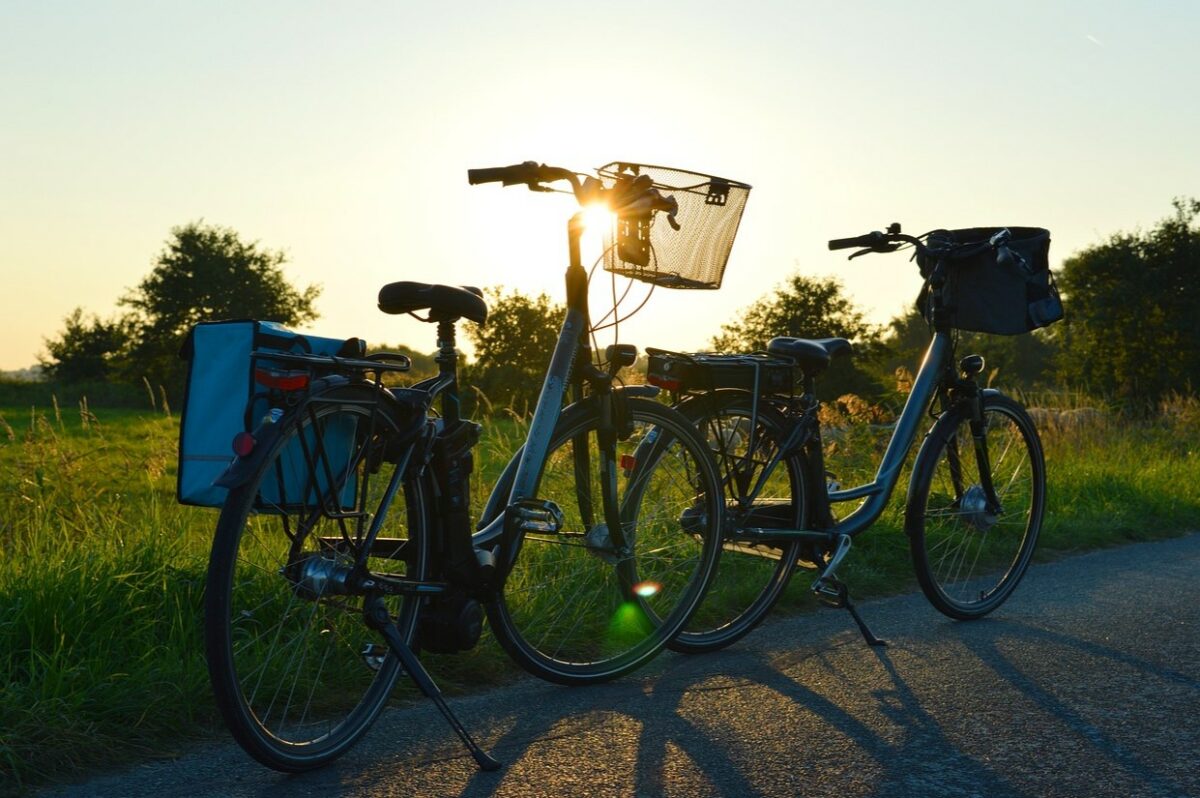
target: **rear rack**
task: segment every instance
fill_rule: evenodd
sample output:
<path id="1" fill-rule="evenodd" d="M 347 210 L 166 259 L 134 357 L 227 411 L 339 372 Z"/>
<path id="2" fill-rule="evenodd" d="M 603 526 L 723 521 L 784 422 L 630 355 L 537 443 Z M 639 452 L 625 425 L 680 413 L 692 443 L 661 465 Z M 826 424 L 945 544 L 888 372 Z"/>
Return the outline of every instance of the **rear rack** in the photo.
<path id="1" fill-rule="evenodd" d="M 707 352 L 693 353 L 682 353 L 648 347 L 647 382 L 669 391 L 682 394 L 707 392 L 723 388 L 734 388 L 749 391 L 759 395 L 792 395 L 795 383 L 795 367 L 793 361 L 760 352 L 745 354 L 727 354 Z"/>
<path id="2" fill-rule="evenodd" d="M 337 372 L 375 372 L 379 373 L 408 371 L 411 367 L 411 358 L 397 353 L 379 353 L 361 358 L 351 358 L 335 356 L 289 353 L 270 350 L 255 350 L 250 353 L 251 361 L 266 360 L 278 363 L 299 366 L 319 370 Z"/>

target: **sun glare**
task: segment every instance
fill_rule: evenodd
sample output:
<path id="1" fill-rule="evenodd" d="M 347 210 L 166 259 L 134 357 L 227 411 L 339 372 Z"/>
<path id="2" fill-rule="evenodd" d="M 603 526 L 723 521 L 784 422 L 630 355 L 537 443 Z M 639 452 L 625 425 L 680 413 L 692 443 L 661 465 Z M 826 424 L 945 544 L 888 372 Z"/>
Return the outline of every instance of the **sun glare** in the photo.
<path id="1" fill-rule="evenodd" d="M 601 253 L 603 248 L 606 234 L 611 233 L 616 222 L 616 215 L 604 205 L 599 203 L 585 206 L 582 210 L 584 226 L 584 231 L 581 242 L 585 259 L 598 257 Z"/>
<path id="2" fill-rule="evenodd" d="M 582 210 L 584 223 L 587 230 L 597 233 L 601 233 L 615 223 L 616 215 L 602 203 L 597 203 L 584 206 Z"/>

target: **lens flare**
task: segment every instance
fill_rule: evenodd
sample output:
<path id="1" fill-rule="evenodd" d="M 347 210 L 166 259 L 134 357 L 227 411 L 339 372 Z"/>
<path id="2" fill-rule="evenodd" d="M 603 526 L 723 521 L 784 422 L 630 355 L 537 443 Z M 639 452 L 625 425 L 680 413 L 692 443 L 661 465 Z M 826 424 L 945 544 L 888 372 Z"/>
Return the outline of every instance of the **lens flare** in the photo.
<path id="1" fill-rule="evenodd" d="M 650 581 L 644 581 L 633 586 L 633 592 L 640 597 L 645 598 L 649 598 L 660 592 L 662 586 L 657 583 Z"/>
<path id="2" fill-rule="evenodd" d="M 607 637 L 611 641 L 619 645 L 630 646 L 635 645 L 653 632 L 654 626 L 639 603 L 635 601 L 626 601 L 619 606 L 610 620 Z"/>

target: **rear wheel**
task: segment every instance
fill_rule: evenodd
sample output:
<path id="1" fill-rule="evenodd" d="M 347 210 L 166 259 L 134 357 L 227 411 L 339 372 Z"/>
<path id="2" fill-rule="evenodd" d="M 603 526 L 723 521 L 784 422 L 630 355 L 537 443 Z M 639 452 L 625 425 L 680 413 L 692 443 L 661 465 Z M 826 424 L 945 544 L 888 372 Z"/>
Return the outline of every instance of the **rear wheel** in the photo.
<path id="1" fill-rule="evenodd" d="M 631 671 L 657 654 L 686 622 L 703 597 L 718 556 L 722 502 L 719 482 L 706 446 L 683 416 L 654 402 L 634 398 L 628 400 L 629 435 L 615 444 L 614 505 L 605 510 L 601 482 L 603 476 L 597 435 L 599 419 L 589 402 L 566 412 L 554 431 L 536 494 L 538 500 L 553 502 L 565 516 L 561 530 L 551 533 L 524 532 L 501 595 L 488 608 L 489 621 L 501 645 L 523 667 L 542 678 L 564 684 L 582 684 L 610 679 Z M 616 518 L 620 530 L 610 529 L 608 519 Z"/>
<path id="2" fill-rule="evenodd" d="M 801 462 L 798 457 L 781 457 L 781 448 L 786 438 L 787 423 L 783 416 L 763 402 L 757 408 L 751 395 L 738 391 L 719 391 L 699 396 L 680 407 L 697 426 L 716 459 L 723 486 L 726 506 L 726 531 L 721 558 L 704 600 L 682 632 L 670 643 L 671 648 L 688 653 L 700 653 L 723 648 L 743 637 L 763 620 L 782 595 L 794 571 L 802 550 L 798 540 L 751 540 L 738 532 L 747 528 L 802 529 L 806 515 L 806 495 Z"/>
<path id="3" fill-rule="evenodd" d="M 948 411 L 937 422 L 916 458 L 906 506 L 906 523 L 916 575 L 927 598 L 940 611 L 953 619 L 974 619 L 992 612 L 1009 597 L 1028 567 L 1041 529 L 1045 500 L 1045 467 L 1041 445 L 1031 418 L 1017 402 L 996 393 L 982 398 L 988 468 L 999 506 L 991 506 L 981 476 L 983 472 L 972 433 L 969 412 L 961 408 Z"/>
<path id="4" fill-rule="evenodd" d="M 355 561 L 355 542 L 378 513 L 388 512 L 380 537 L 387 540 L 367 562 L 371 571 L 422 579 L 428 566 L 427 522 L 420 484 L 404 484 L 390 502 L 386 494 L 390 469 L 372 475 L 385 436 L 396 431 L 396 422 L 379 413 L 372 422 L 371 393 L 349 387 L 314 400 L 288 421 L 249 482 L 231 491 L 220 515 L 210 561 L 205 603 L 205 635 L 209 670 L 217 704 L 234 738 L 259 762 L 281 771 L 300 771 L 322 766 L 346 751 L 378 716 L 401 669 L 380 636 L 364 626 L 361 595 L 346 595 L 339 584 Z M 416 599 L 389 598 L 389 610 L 406 639 L 412 639 L 417 616 Z"/>

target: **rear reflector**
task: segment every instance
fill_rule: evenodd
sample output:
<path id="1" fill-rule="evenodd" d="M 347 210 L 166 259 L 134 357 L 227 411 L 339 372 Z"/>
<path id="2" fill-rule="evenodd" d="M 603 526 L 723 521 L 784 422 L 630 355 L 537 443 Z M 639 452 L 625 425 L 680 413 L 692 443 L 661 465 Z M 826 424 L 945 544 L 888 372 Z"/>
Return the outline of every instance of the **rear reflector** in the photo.
<path id="1" fill-rule="evenodd" d="M 681 381 L 676 379 L 672 379 L 653 374 L 647 374 L 647 381 L 648 383 L 669 391 L 676 391 L 680 389 L 681 385 Z"/>
<path id="2" fill-rule="evenodd" d="M 246 457 L 252 452 L 256 444 L 256 440 L 250 432 L 239 432 L 233 439 L 232 446 L 234 453 L 239 457 Z"/>
<path id="3" fill-rule="evenodd" d="M 255 370 L 255 381 L 268 388 L 285 391 L 301 390 L 309 384 L 309 373 L 305 371 L 289 371 L 264 369 L 260 368 Z"/>

